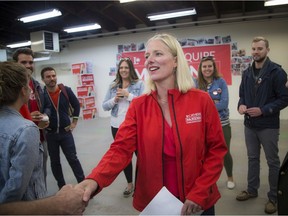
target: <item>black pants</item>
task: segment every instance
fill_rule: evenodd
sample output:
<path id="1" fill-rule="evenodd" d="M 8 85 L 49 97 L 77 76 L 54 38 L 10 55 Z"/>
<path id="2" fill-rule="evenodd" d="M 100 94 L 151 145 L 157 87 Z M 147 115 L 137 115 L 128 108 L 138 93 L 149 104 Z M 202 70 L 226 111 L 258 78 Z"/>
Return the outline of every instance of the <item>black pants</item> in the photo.
<path id="1" fill-rule="evenodd" d="M 78 183 L 84 180 L 85 176 L 81 165 L 80 162 L 77 157 L 76 149 L 74 139 L 72 134 L 69 130 L 69 132 L 57 133 L 47 133 L 46 137 L 48 146 L 48 150 L 50 158 L 51 164 L 51 169 L 54 176 L 57 182 L 59 189 L 65 185 L 66 183 L 64 177 L 60 159 L 60 146 L 76 178 Z"/>
<path id="2" fill-rule="evenodd" d="M 126 176 L 127 183 L 132 183 L 133 181 L 133 171 L 132 160 L 124 170 L 125 178 Z M 118 128 L 111 127 L 111 130 L 113 138 L 115 139 L 116 134 L 118 130 Z"/>

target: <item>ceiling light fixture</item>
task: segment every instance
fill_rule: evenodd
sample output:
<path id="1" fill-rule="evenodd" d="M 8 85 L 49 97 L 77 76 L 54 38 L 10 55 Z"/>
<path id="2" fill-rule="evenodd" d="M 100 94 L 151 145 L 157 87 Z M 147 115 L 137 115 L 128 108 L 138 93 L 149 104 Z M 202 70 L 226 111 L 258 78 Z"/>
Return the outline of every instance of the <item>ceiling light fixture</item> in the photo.
<path id="1" fill-rule="evenodd" d="M 151 21 L 166 19 L 179 17 L 192 15 L 196 15 L 196 11 L 195 8 L 189 8 L 191 9 L 180 10 L 164 12 L 165 13 L 152 14 L 148 14 L 147 16 L 150 20 Z"/>
<path id="2" fill-rule="evenodd" d="M 31 41 L 27 41 L 23 42 L 19 42 L 14 44 L 12 44 L 6 46 L 10 48 L 15 48 L 29 46 L 31 45 Z"/>
<path id="3" fill-rule="evenodd" d="M 122 3 L 126 3 L 135 1 L 137 0 L 119 0 L 121 4 Z"/>
<path id="4" fill-rule="evenodd" d="M 85 31 L 97 29 L 99 29 L 102 27 L 98 24 L 96 23 L 94 24 L 86 25 L 75 27 L 73 27 L 65 29 L 63 30 L 66 31 L 68 33 L 72 33 L 76 32 Z"/>
<path id="5" fill-rule="evenodd" d="M 43 11 L 35 13 L 25 16 L 22 17 L 17 20 L 19 20 L 25 23 L 41 20 L 50 18 L 60 16 L 62 15 L 61 11 L 60 11 L 56 9 L 51 9 L 49 10 Z"/>
<path id="6" fill-rule="evenodd" d="M 50 60 L 50 56 L 46 56 L 48 57 L 42 57 L 34 58 L 34 62 L 44 61 L 49 60 Z"/>
<path id="7" fill-rule="evenodd" d="M 288 4 L 288 0 L 266 0 L 264 4 L 264 6 L 272 6 L 281 5 Z"/>

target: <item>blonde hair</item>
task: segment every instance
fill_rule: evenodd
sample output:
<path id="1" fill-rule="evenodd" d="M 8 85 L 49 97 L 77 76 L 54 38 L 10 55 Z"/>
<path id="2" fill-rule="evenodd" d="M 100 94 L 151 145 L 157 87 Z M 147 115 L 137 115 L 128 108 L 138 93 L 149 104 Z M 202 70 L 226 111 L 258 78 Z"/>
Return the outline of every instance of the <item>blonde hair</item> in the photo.
<path id="1" fill-rule="evenodd" d="M 261 36 L 256 36 L 258 37 L 254 37 L 252 41 L 252 43 L 255 43 L 260 41 L 264 41 L 266 48 L 269 48 L 269 41 L 265 38 Z"/>
<path id="2" fill-rule="evenodd" d="M 172 55 L 172 56 L 177 58 L 177 67 L 175 71 L 176 77 L 175 84 L 179 91 L 183 93 L 185 93 L 192 88 L 195 87 L 189 68 L 189 66 L 184 54 L 183 50 L 180 44 L 176 38 L 171 35 L 163 33 L 161 34 L 157 34 L 151 38 L 147 41 L 146 46 L 147 48 L 147 44 L 153 40 L 159 40 L 163 42 L 169 49 Z M 152 80 L 149 75 L 146 81 L 145 79 L 146 84 L 146 88 L 145 92 L 148 94 L 156 90 L 156 86 L 153 80 Z"/>

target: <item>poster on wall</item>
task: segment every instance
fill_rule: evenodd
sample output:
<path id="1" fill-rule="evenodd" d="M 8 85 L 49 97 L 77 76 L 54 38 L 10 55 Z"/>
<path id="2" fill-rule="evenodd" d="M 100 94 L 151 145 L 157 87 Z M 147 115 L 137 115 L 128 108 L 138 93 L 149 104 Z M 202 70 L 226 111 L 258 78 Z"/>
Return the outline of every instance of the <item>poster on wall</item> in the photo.
<path id="1" fill-rule="evenodd" d="M 109 76 L 115 76 L 117 72 L 117 68 L 115 67 L 110 67 Z"/>
<path id="2" fill-rule="evenodd" d="M 76 63 L 72 64 L 72 73 L 73 75 L 80 74 L 87 74 L 92 73 L 92 64 L 88 62 L 79 62 L 81 63 Z"/>
<path id="3" fill-rule="evenodd" d="M 94 86 L 92 85 L 87 85 L 85 86 L 78 86 L 77 89 L 77 96 L 80 97 L 87 97 L 96 95 L 94 93 Z"/>
<path id="4" fill-rule="evenodd" d="M 83 119 L 92 119 L 96 117 L 96 111 L 97 113 L 96 105 L 94 80 L 94 76 L 92 73 L 92 64 L 88 62 L 81 62 L 79 63 L 73 63 L 72 66 L 72 71 L 73 75 L 77 76 L 77 97 L 80 104 L 81 110 L 80 114 Z"/>
<path id="5" fill-rule="evenodd" d="M 95 106 L 95 97 L 91 96 L 93 97 L 88 97 L 84 98 L 84 105 L 86 109 L 90 108 L 94 108 Z"/>
<path id="6" fill-rule="evenodd" d="M 185 54 L 185 56 L 189 64 L 191 74 L 194 78 L 198 76 L 198 67 L 202 58 L 207 56 L 211 56 L 215 59 L 219 73 L 222 74 L 228 85 L 232 85 L 232 76 L 235 75 L 237 76 L 242 75 L 243 71 L 251 65 L 252 61 L 252 56 L 246 56 L 245 49 L 239 48 L 237 42 L 233 41 L 231 35 L 221 36 L 216 34 L 216 36 L 193 38 L 185 38 L 178 40 Z M 118 65 L 121 58 L 124 57 L 129 57 L 134 64 L 136 71 L 141 79 L 145 80 L 147 75 L 148 75 L 144 65 L 145 60 L 144 56 L 145 44 L 140 42 L 136 50 L 134 44 L 130 44 L 118 45 L 118 52 L 116 55 L 116 65 Z M 109 75 L 112 76 L 115 75 L 110 71 Z"/>
<path id="7" fill-rule="evenodd" d="M 93 74 L 82 74 L 80 77 L 82 86 L 89 85 L 94 85 L 94 78 Z"/>
<path id="8" fill-rule="evenodd" d="M 211 45 L 199 46 L 190 47 L 190 46 L 182 48 L 184 52 L 186 59 L 189 63 L 190 71 L 193 77 L 198 77 L 198 67 L 202 58 L 208 56 L 212 56 L 216 63 L 218 70 L 222 74 L 228 85 L 231 85 L 231 49 L 230 44 L 219 44 L 215 45 Z M 145 80 L 145 72 L 146 74 L 144 51 L 140 51 L 136 52 L 123 52 L 121 57 L 129 57 L 132 61 L 134 65 L 136 71 L 141 78 Z"/>
<path id="9" fill-rule="evenodd" d="M 88 109 L 83 109 L 83 119 L 85 120 L 92 119 L 96 118 L 96 114 L 97 110 L 96 108 L 90 108 Z"/>

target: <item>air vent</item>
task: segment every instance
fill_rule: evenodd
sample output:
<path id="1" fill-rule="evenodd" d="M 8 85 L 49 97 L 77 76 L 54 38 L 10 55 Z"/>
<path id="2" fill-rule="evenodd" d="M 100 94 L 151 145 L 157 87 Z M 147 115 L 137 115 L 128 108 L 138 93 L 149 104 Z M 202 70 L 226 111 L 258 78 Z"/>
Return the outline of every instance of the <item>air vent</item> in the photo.
<path id="1" fill-rule="evenodd" d="M 38 32 L 34 32 L 30 33 L 31 45 L 31 49 L 35 52 L 58 52 L 60 51 L 59 44 L 59 37 L 58 33 L 55 33 L 47 31 L 40 31 Z"/>

